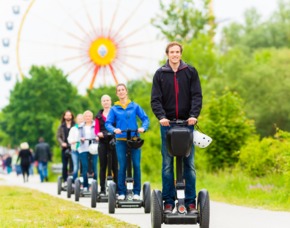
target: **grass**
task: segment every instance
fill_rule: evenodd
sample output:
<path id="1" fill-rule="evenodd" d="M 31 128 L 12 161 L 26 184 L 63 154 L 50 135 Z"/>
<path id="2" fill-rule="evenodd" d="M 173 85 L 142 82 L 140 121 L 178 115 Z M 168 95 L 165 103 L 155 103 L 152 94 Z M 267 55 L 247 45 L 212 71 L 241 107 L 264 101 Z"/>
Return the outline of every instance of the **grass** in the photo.
<path id="1" fill-rule="evenodd" d="M 287 187 L 283 176 L 269 176 L 261 178 L 253 178 L 249 177 L 244 174 L 237 172 L 220 171 L 215 173 L 210 174 L 206 173 L 197 173 L 197 189 L 206 188 L 209 192 L 211 200 L 228 203 L 232 204 L 272 210 L 277 211 L 290 211 L 290 197 L 289 186 Z"/>
<path id="2" fill-rule="evenodd" d="M 1 227 L 5 228 L 16 227 L 24 228 L 39 227 L 104 227 L 108 228 L 113 227 L 138 227 L 113 218 L 109 216 L 77 204 L 42 193 L 38 191 L 20 187 L 10 186 L 0 186 L 0 215 Z"/>

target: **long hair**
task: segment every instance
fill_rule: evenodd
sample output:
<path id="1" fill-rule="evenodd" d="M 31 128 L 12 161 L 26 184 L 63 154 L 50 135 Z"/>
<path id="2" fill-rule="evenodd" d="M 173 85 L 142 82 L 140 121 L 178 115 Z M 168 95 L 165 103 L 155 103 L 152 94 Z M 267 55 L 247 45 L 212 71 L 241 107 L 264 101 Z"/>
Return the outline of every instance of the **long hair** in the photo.
<path id="1" fill-rule="evenodd" d="M 67 110 L 63 113 L 61 121 L 62 125 L 65 121 L 65 118 L 64 117 L 67 112 L 71 113 L 72 117 L 72 122 L 74 125 L 74 120 L 75 118 L 73 112 L 69 110 Z"/>

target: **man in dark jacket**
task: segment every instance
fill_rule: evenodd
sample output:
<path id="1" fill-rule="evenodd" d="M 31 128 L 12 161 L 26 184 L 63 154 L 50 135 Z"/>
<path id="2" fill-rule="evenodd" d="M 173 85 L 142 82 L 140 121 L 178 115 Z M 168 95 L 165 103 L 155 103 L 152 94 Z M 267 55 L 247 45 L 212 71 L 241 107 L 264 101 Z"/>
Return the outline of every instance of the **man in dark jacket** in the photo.
<path id="1" fill-rule="evenodd" d="M 45 142 L 43 137 L 40 137 L 39 139 L 39 143 L 36 145 L 35 150 L 35 161 L 39 162 L 38 163 L 38 170 L 40 177 L 41 182 L 45 181 L 44 180 L 48 181 L 48 162 L 51 161 L 52 157 L 52 156 L 49 145 Z"/>
<path id="2" fill-rule="evenodd" d="M 166 54 L 168 58 L 167 63 L 156 71 L 153 80 L 151 96 L 151 107 L 153 112 L 158 119 L 160 124 L 162 143 L 162 184 L 162 195 L 164 203 L 164 213 L 171 213 L 175 205 L 175 198 L 176 194 L 174 184 L 173 161 L 173 157 L 170 156 L 166 145 L 166 135 L 168 130 L 173 126 L 169 124 L 169 120 L 187 120 L 188 128 L 193 131 L 194 127 L 193 126 L 196 122 L 201 110 L 202 104 L 202 95 L 200 82 L 197 70 L 193 67 L 185 63 L 181 60 L 182 50 L 182 46 L 176 42 L 170 42 L 166 48 Z M 194 163 L 194 147 L 192 147 L 189 157 L 184 157 L 183 162 L 184 171 L 183 176 L 185 180 L 185 204 L 188 213 L 196 213 L 196 179 Z"/>

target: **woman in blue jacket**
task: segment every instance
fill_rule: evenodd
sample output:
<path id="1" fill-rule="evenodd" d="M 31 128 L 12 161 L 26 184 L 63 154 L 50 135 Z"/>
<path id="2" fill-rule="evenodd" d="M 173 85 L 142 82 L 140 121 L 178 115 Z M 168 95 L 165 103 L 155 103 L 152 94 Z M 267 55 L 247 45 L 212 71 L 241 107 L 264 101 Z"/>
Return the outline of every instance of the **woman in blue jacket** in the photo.
<path id="1" fill-rule="evenodd" d="M 148 129 L 149 123 L 149 118 L 141 107 L 137 104 L 128 99 L 128 94 L 127 87 L 123 84 L 118 84 L 116 87 L 116 94 L 119 99 L 114 105 L 111 109 L 106 120 L 105 126 L 108 131 L 115 134 L 116 140 L 116 149 L 119 166 L 118 175 L 118 200 L 125 200 L 126 190 L 125 180 L 126 176 L 126 165 L 127 137 L 127 133 L 122 131 L 129 129 L 134 130 L 138 130 L 138 133 L 143 133 Z M 141 182 L 141 170 L 140 166 L 141 156 L 141 148 L 137 149 L 131 149 L 131 153 L 134 173 L 133 177 L 134 181 L 133 192 L 134 193 L 133 200 L 140 200 Z M 137 116 L 142 122 L 142 126 L 138 129 Z"/>

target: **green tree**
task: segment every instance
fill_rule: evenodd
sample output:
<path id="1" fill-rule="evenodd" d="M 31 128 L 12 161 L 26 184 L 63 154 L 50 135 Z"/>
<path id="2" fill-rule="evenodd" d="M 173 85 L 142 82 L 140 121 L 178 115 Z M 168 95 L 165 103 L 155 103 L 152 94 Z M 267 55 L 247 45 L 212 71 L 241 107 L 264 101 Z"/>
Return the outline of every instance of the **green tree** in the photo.
<path id="1" fill-rule="evenodd" d="M 210 12 L 209 3 L 210 5 L 210 0 L 202 0 L 201 2 L 202 6 L 199 10 L 193 0 L 189 0 L 185 1 L 181 0 L 176 0 L 166 1 L 159 0 L 160 4 L 161 12 L 152 20 L 152 24 L 161 31 L 167 40 L 171 41 L 175 40 L 183 43 L 189 42 L 196 38 L 198 34 L 203 33 L 211 33 L 214 28 L 213 21 L 214 19 Z M 210 24 L 212 26 L 206 26 Z"/>
<path id="2" fill-rule="evenodd" d="M 221 44 L 223 50 L 227 50 L 230 48 L 238 46 L 243 46 L 249 48 L 250 50 L 254 50 L 258 48 L 265 48 L 274 47 L 279 48 L 286 47 L 290 48 L 290 33 L 289 29 L 290 25 L 290 0 L 280 0 L 278 3 L 278 9 L 274 12 L 270 18 L 265 21 L 261 21 L 261 16 L 255 8 L 248 9 L 245 13 L 245 23 L 232 23 L 228 26 L 223 29 Z"/>
<path id="3" fill-rule="evenodd" d="M 254 131 L 254 123 L 247 118 L 243 109 L 243 100 L 235 93 L 230 92 L 229 90 L 225 90 L 220 97 L 213 93 L 210 100 L 204 108 L 200 120 L 202 130 L 204 130 L 206 134 L 212 137 L 213 141 L 209 147 L 204 150 L 207 156 L 209 169 L 214 170 L 227 167 L 231 167 L 237 163 L 239 156 L 238 152 L 240 149 L 246 142 L 249 137 L 253 135 Z"/>
<path id="4" fill-rule="evenodd" d="M 62 71 L 53 67 L 41 67 L 33 66 L 30 71 L 31 78 L 26 77 L 21 82 L 17 82 L 12 92 L 11 92 L 9 105 L 4 108 L 3 111 L 4 116 L 3 121 L 5 127 L 4 131 L 10 138 L 12 145 L 19 145 L 20 142 L 27 141 L 32 146 L 36 144 L 39 137 L 42 136 L 51 144 L 53 143 L 53 139 L 56 133 L 52 131 L 52 126 L 55 119 L 60 119 L 62 114 L 66 109 L 70 109 L 73 111 L 80 110 L 84 101 L 81 98 L 77 93 L 77 89 L 68 82 Z"/>

